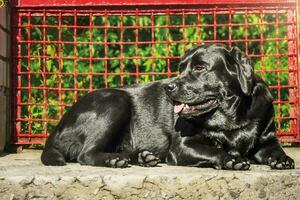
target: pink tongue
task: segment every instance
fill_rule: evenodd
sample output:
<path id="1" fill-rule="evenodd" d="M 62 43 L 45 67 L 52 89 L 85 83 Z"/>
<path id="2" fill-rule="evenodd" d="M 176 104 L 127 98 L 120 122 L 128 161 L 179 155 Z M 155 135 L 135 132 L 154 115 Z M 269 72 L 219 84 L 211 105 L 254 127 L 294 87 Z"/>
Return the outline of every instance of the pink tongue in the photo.
<path id="1" fill-rule="evenodd" d="M 186 104 L 181 103 L 181 104 L 174 105 L 174 112 L 177 113 L 181 112 L 185 105 Z"/>

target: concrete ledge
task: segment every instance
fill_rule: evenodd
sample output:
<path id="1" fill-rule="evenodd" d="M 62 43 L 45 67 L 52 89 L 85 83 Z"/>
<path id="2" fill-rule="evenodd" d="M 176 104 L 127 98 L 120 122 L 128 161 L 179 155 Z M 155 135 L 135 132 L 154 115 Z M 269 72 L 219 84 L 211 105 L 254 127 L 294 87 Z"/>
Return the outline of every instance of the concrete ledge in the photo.
<path id="1" fill-rule="evenodd" d="M 296 160 L 296 169 L 284 171 L 271 170 L 266 166 L 251 165 L 251 171 L 229 171 L 188 167 L 178 167 L 162 165 L 154 168 L 146 168 L 135 166 L 124 169 L 114 169 L 98 167 L 82 166 L 78 164 L 72 164 L 62 167 L 52 167 L 44 166 L 39 162 L 40 151 L 34 151 L 26 150 L 20 154 L 12 154 L 0 156 L 0 199 L 81 199 L 79 200 L 88 199 L 244 199 L 300 199 L 299 190 L 300 192 L 300 149 L 290 148 L 285 150 Z"/>

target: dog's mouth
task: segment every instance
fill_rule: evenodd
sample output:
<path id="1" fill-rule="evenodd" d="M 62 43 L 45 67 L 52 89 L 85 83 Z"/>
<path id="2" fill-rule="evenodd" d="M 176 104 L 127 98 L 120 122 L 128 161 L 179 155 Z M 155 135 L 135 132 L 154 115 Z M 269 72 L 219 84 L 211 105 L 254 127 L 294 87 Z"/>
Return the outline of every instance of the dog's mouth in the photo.
<path id="1" fill-rule="evenodd" d="M 184 103 L 176 101 L 173 101 L 174 107 L 174 112 L 178 114 L 186 114 L 201 113 L 205 113 L 209 111 L 210 111 L 218 106 L 218 102 L 217 99 L 210 99 L 197 103 L 191 103 L 193 104 L 188 103 Z"/>

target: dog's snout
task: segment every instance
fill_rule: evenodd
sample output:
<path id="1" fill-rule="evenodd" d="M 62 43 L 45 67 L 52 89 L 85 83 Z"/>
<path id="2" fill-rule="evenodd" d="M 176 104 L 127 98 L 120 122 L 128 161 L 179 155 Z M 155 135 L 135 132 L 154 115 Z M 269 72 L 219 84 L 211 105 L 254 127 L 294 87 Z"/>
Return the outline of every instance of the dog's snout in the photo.
<path id="1" fill-rule="evenodd" d="M 168 84 L 166 88 L 168 92 L 173 92 L 177 89 L 177 85 L 175 83 L 172 83 Z"/>

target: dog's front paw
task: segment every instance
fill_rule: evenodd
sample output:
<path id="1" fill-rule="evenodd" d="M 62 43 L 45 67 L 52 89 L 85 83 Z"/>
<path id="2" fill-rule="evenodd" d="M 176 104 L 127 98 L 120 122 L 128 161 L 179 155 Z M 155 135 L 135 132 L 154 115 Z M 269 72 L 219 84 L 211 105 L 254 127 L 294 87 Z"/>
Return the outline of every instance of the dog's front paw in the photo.
<path id="1" fill-rule="evenodd" d="M 286 169 L 293 169 L 295 168 L 295 164 L 293 159 L 288 156 L 284 155 L 276 156 L 276 155 L 268 158 L 267 163 L 271 168 L 272 169 L 281 169 L 279 170 Z"/>
<path id="2" fill-rule="evenodd" d="M 126 158 L 114 157 L 116 158 L 112 158 L 105 160 L 106 167 L 107 166 L 113 168 L 124 168 L 128 167 L 128 162 L 130 161 Z"/>
<path id="3" fill-rule="evenodd" d="M 145 150 L 139 153 L 138 154 L 138 161 L 139 165 L 146 167 L 153 167 L 157 166 L 157 165 L 160 161 L 161 160 L 150 152 L 146 150 Z"/>
<path id="4" fill-rule="evenodd" d="M 240 157 L 228 156 L 223 160 L 223 164 L 222 168 L 228 170 L 248 170 L 250 167 L 250 161 L 248 159 Z"/>

